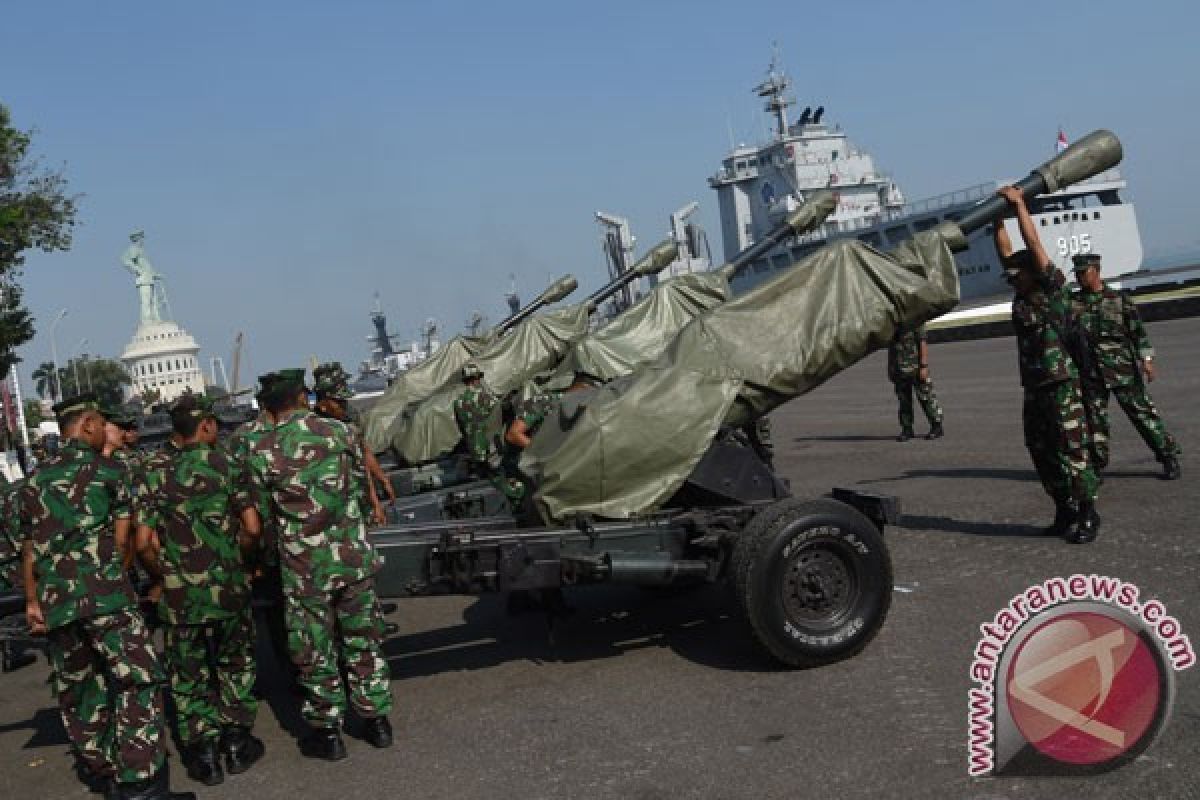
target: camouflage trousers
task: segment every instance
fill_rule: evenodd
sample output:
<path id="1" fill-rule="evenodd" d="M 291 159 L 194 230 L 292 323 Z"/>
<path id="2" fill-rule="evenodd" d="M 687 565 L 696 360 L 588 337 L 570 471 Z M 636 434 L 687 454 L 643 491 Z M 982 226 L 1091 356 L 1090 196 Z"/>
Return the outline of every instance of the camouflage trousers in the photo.
<path id="1" fill-rule="evenodd" d="M 915 393 L 918 400 L 930 425 L 940 423 L 943 418 L 943 412 L 937 399 L 932 382 L 928 380 L 923 381 L 916 378 L 901 377 L 893 381 L 895 393 L 898 400 L 898 418 L 902 430 L 909 431 L 913 430 L 914 420 L 913 394 Z"/>
<path id="2" fill-rule="evenodd" d="M 163 766 L 165 757 L 160 688 L 161 670 L 143 617 L 133 608 L 97 617 L 79 620 L 48 632 L 48 655 L 52 667 L 55 692 L 66 731 L 78 757 L 94 775 L 114 777 L 120 784 L 148 780 Z"/>
<path id="3" fill-rule="evenodd" d="M 1160 462 L 1181 452 L 1179 445 L 1166 429 L 1144 383 L 1139 380 L 1132 384 L 1107 388 L 1102 386 L 1088 387 L 1084 394 L 1087 417 L 1092 436 L 1091 451 L 1097 470 L 1108 467 L 1110 453 L 1109 444 L 1110 432 L 1108 410 L 1110 391 L 1144 441 Z"/>
<path id="4" fill-rule="evenodd" d="M 373 580 L 369 578 L 328 594 L 286 596 L 286 610 L 289 648 L 297 673 L 297 680 L 305 694 L 302 706 L 302 715 L 314 728 L 337 728 L 345 715 L 347 688 L 350 705 L 360 717 L 371 718 L 386 715 L 391 709 L 390 671 L 382 653 L 385 623 L 375 593 Z M 344 688 L 341 673 L 344 667 L 348 685 Z"/>
<path id="5" fill-rule="evenodd" d="M 253 726 L 259 704 L 253 694 L 256 672 L 254 653 L 256 634 L 251 610 L 248 605 L 243 611 L 232 617 L 212 620 L 204 624 L 164 625 L 164 658 L 176 711 L 176 731 L 181 744 L 190 745 L 219 738 L 224 728 L 235 726 L 249 728 Z"/>
<path id="6" fill-rule="evenodd" d="M 1090 440 L 1080 387 L 1076 381 L 1065 381 L 1055 384 L 1026 390 L 1024 396 L 1023 418 L 1025 442 L 1043 486 L 1056 503 L 1095 499 L 1098 481 L 1090 459 Z"/>

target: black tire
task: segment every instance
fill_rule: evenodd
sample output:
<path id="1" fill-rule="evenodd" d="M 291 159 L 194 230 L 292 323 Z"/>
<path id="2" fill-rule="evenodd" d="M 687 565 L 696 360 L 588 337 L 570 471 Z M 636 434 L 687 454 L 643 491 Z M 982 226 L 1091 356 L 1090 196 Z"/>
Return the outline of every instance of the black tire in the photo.
<path id="1" fill-rule="evenodd" d="M 845 503 L 829 499 L 805 500 L 790 498 L 769 506 L 750 521 L 739 538 L 733 554 L 733 580 L 740 609 L 759 643 L 775 658 L 791 667 L 817 667 L 850 657 L 861 651 L 881 628 L 890 606 L 893 588 L 892 564 L 881 533 L 869 519 Z"/>

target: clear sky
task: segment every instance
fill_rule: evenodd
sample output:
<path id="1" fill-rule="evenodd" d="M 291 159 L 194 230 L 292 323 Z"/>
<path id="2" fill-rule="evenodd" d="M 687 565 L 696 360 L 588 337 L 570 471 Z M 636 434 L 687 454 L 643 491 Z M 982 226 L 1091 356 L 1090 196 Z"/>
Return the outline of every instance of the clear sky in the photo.
<path id="1" fill-rule="evenodd" d="M 1119 134 L 1148 257 L 1200 248 L 1195 222 L 1200 170 L 1200 50 L 1194 44 L 1200 16 L 1196 2 L 685 2 L 300 2 L 42 2 L 8 3 L 0 48 L 0 96 L 21 128 L 35 128 L 38 155 L 64 167 L 72 190 L 83 194 L 75 245 L 67 254 L 30 255 L 23 283 L 41 331 L 22 351 L 25 374 L 50 355 L 48 325 L 61 307 L 69 310 L 55 337 L 63 363 L 85 336 L 89 353 L 116 357 L 135 329 L 138 296 L 119 259 L 132 229 L 145 229 L 147 252 L 166 280 L 174 315 L 203 345 L 202 358 L 228 356 L 236 331 L 245 331 L 250 375 L 319 358 L 355 365 L 366 354 L 367 312 L 378 289 L 394 331 L 411 340 L 426 317 L 438 319 L 445 338 L 459 332 L 473 308 L 499 320 L 512 273 L 524 299 L 564 272 L 575 273 L 584 292 L 601 285 L 605 274 L 594 213 L 598 208 L 630 217 L 642 248 L 663 237 L 671 210 L 698 199 L 715 254 L 721 251 L 713 191 L 705 184 L 734 138 L 751 143 L 763 139 L 767 120 L 750 89 L 762 78 L 776 41 L 801 106 L 819 104 L 915 199 L 1020 172 L 1049 156 L 1060 124 L 1072 139 L 1101 126 Z"/>

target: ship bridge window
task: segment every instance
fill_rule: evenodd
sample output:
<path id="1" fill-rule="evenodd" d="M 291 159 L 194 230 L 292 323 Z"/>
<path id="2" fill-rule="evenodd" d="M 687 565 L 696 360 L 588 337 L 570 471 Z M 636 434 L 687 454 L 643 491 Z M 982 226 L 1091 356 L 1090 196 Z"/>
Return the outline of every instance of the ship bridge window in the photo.
<path id="1" fill-rule="evenodd" d="M 736 164 L 736 168 L 739 170 L 745 170 L 747 167 L 747 161 L 738 161 Z"/>
<path id="2" fill-rule="evenodd" d="M 884 230 L 890 243 L 895 244 L 905 241 L 911 238 L 911 232 L 907 226 L 896 226 Z"/>
<path id="3" fill-rule="evenodd" d="M 1117 190 L 1108 190 L 1099 193 L 1099 197 L 1102 205 L 1116 205 L 1121 203 Z"/>

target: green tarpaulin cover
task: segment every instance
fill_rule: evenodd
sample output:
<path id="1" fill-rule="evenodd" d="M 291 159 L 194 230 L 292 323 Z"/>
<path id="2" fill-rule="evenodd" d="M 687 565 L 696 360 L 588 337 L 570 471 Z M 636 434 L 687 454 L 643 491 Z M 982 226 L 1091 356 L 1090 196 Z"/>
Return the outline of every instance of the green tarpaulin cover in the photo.
<path id="1" fill-rule="evenodd" d="M 503 337 L 496 340 L 470 360 L 482 370 L 486 387 L 499 396 L 519 387 L 535 375 L 557 365 L 573 344 L 587 333 L 590 312 L 586 303 L 536 315 L 521 323 Z M 395 417 L 384 444 L 393 446 L 404 461 L 410 464 L 424 463 L 452 450 L 458 443 L 460 436 L 453 414 L 453 401 L 464 389 L 459 375 L 419 402 L 409 404 Z"/>
<path id="2" fill-rule="evenodd" d="M 728 300 L 730 293 L 725 276 L 716 271 L 677 276 L 661 283 L 635 304 L 603 327 L 575 343 L 565 357 L 549 375 L 536 379 L 541 388 L 562 390 L 571 385 L 575 372 L 582 371 L 605 382 L 629 373 L 637 366 L 658 356 L 677 333 L 696 316 Z"/>
<path id="3" fill-rule="evenodd" d="M 833 242 L 771 280 L 691 321 L 656 360 L 600 389 L 567 395 L 559 413 L 547 419 L 521 460 L 521 469 L 535 485 L 534 504 L 545 521 L 561 521 L 572 513 L 585 512 L 608 518 L 624 518 L 659 508 L 686 480 L 722 426 L 739 426 L 818 385 L 890 341 L 898 325 L 915 326 L 952 309 L 958 302 L 958 278 L 952 251 L 966 246 L 956 226 L 949 224 L 918 235 L 886 255 L 853 239 Z"/>
<path id="4" fill-rule="evenodd" d="M 427 397 L 451 380 L 458 380 L 464 364 L 484 349 L 492 337 L 475 337 L 457 336 L 418 365 L 400 374 L 388 389 L 363 415 L 364 431 L 367 444 L 374 452 L 381 452 L 387 447 L 389 440 L 389 430 L 396 419 L 406 406 Z"/>

